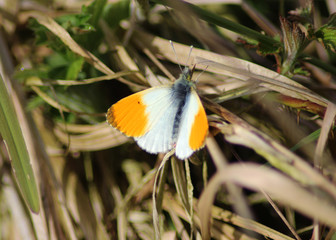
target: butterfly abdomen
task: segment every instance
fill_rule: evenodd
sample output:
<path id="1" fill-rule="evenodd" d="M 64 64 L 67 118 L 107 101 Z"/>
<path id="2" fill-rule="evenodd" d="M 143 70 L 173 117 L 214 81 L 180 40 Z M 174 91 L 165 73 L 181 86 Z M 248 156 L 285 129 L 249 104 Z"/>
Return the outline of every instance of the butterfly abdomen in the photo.
<path id="1" fill-rule="evenodd" d="M 173 138 L 176 139 L 179 132 L 179 129 L 183 111 L 186 103 L 186 100 L 191 91 L 191 89 L 190 85 L 187 81 L 187 80 L 182 78 L 182 79 L 177 81 L 172 87 L 172 97 L 174 101 L 178 102 L 178 106 L 176 114 L 174 119 L 173 130 Z"/>

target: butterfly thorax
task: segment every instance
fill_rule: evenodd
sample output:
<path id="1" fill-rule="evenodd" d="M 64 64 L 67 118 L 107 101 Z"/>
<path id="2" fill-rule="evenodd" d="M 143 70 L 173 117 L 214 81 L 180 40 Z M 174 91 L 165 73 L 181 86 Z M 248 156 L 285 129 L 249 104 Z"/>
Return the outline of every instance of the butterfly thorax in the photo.
<path id="1" fill-rule="evenodd" d="M 173 89 L 178 91 L 182 93 L 186 92 L 184 91 L 189 91 L 191 87 L 195 87 L 195 83 L 191 80 L 193 73 L 194 68 L 190 69 L 189 67 L 185 67 L 179 77 L 175 82 L 172 87 Z"/>
<path id="2" fill-rule="evenodd" d="M 177 100 L 178 104 L 179 103 L 177 112 L 174 121 L 173 134 L 174 138 L 177 137 L 179 129 L 178 127 L 180 124 L 184 107 L 185 107 L 186 101 L 190 94 L 195 84 L 191 80 L 192 75 L 193 71 L 189 67 L 185 67 L 180 76 L 175 82 L 172 86 L 173 92 L 172 90 L 173 95 L 173 99 Z"/>

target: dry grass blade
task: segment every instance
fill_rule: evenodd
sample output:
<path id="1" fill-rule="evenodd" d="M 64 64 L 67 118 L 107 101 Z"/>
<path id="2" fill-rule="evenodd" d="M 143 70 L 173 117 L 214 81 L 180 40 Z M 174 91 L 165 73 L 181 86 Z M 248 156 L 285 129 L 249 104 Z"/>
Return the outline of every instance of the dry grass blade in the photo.
<path id="1" fill-rule="evenodd" d="M 60 103 L 59 102 L 57 99 L 58 98 L 53 88 L 49 84 L 53 97 L 49 96 L 46 92 L 42 91 L 38 86 L 31 86 L 31 89 L 40 97 L 47 103 L 51 106 L 57 109 L 61 112 L 64 113 L 62 112 L 74 113 L 78 115 L 91 115 L 102 116 L 105 114 L 103 113 L 94 113 L 80 112 L 69 108 Z"/>
<path id="2" fill-rule="evenodd" d="M 212 52 L 200 49 L 194 48 L 191 55 L 196 59 L 196 68 L 203 69 L 198 65 L 204 65 L 208 67 L 206 71 L 231 77 L 243 81 L 255 81 L 259 82 L 260 86 L 286 95 L 300 99 L 307 100 L 320 105 L 326 107 L 328 102 L 327 100 L 315 94 L 300 84 L 278 73 L 256 64 L 234 57 L 220 55 Z M 136 34 L 145 46 L 153 51 L 164 55 L 168 59 L 173 62 L 176 62 L 176 58 L 172 52 L 168 50 L 170 46 L 169 42 L 167 40 L 153 36 L 147 33 L 136 31 Z M 182 62 L 186 62 L 189 50 L 189 47 L 182 44 L 174 43 L 174 45 L 178 59 Z"/>
<path id="3" fill-rule="evenodd" d="M 306 184 L 312 184 L 318 186 L 336 199 L 336 187 L 320 174 L 312 168 L 309 164 L 286 148 L 270 138 L 265 134 L 256 129 L 241 119 L 219 105 L 209 101 L 207 99 L 203 99 L 203 103 L 212 111 L 231 123 L 231 125 L 227 125 L 226 123 L 218 124 L 217 126 L 225 135 L 228 141 L 231 141 L 232 143 L 244 145 L 255 150 L 258 153 L 264 157 L 273 165 L 290 175 L 294 178 Z"/>
<path id="4" fill-rule="evenodd" d="M 220 185 L 228 183 L 234 183 L 255 191 L 259 191 L 261 189 L 278 201 L 283 204 L 290 206 L 303 214 L 322 222 L 332 227 L 336 226 L 334 219 L 336 219 L 336 206 L 322 198 L 316 195 L 312 198 L 312 193 L 307 190 L 292 180 L 273 170 L 267 169 L 254 164 L 233 164 L 222 170 L 214 175 L 205 189 L 200 198 L 198 206 L 201 225 L 202 235 L 203 239 L 210 239 L 211 204 L 212 206 L 214 199 Z"/>
<path id="5" fill-rule="evenodd" d="M 106 21 L 101 21 L 100 24 L 103 30 L 105 35 L 105 39 L 110 49 L 116 51 L 116 55 L 115 60 L 122 69 L 134 71 L 139 71 L 139 69 L 137 65 L 124 47 L 117 39 L 113 34 L 105 22 Z M 141 80 L 142 82 L 146 82 L 146 80 L 143 76 L 142 74 L 138 73 L 137 72 L 135 80 Z"/>
<path id="6" fill-rule="evenodd" d="M 252 218 L 252 214 L 245 199 L 244 195 L 243 195 L 240 187 L 235 185 L 235 184 L 228 183 L 227 185 L 228 193 L 229 197 L 233 199 L 233 206 L 234 210 L 242 216 L 246 218 Z M 217 171 L 221 171 L 221 170 L 225 169 L 228 164 L 228 161 L 224 155 L 221 151 L 219 146 L 216 142 L 214 138 L 214 137 L 211 136 L 207 138 L 206 143 L 209 153 L 217 167 Z"/>
<path id="7" fill-rule="evenodd" d="M 107 75 L 112 75 L 115 73 L 109 68 L 102 62 L 92 54 L 89 52 L 85 50 L 80 46 L 73 40 L 68 32 L 63 28 L 54 20 L 48 16 L 41 12 L 31 12 L 30 11 L 29 16 L 35 18 L 39 23 L 47 28 L 62 40 L 64 44 L 70 48 L 73 52 L 83 57 L 90 63 L 98 70 Z"/>
<path id="8" fill-rule="evenodd" d="M 4 181 L 6 181 L 6 185 L 3 189 L 3 195 L 2 208 L 5 207 L 7 211 L 10 210 L 12 216 L 7 216 L 7 221 L 2 223 L 1 229 L 2 237 L 9 239 L 12 238 L 22 239 L 26 238 L 29 239 L 33 239 L 33 234 L 32 230 L 29 226 L 29 220 L 25 214 L 25 210 L 20 202 L 20 197 L 15 189 L 15 185 L 10 176 L 6 172 L 4 175 Z M 0 210 L 5 212 L 5 209 Z"/>
<path id="9" fill-rule="evenodd" d="M 273 239 L 280 240 L 292 240 L 295 238 L 292 238 L 276 230 L 259 223 L 251 219 L 244 218 L 236 214 L 218 207 L 214 206 L 212 208 L 213 224 L 219 225 L 222 221 L 227 222 L 236 226 L 255 232 Z"/>
<path id="10" fill-rule="evenodd" d="M 68 148 L 72 151 L 90 151 L 106 149 L 117 146 L 129 141 L 130 139 L 115 129 L 111 127 L 105 122 L 103 124 L 97 125 L 93 128 L 86 128 L 86 126 L 80 125 L 76 126 L 77 133 L 81 128 L 81 134 L 70 134 L 70 133 L 65 131 L 72 131 L 75 126 L 71 124 L 70 129 L 59 128 L 55 128 L 54 133 L 58 137 L 60 141 L 66 145 L 70 144 Z"/>
<path id="11" fill-rule="evenodd" d="M 275 141 L 260 132 L 256 131 L 251 131 L 241 126 L 237 125 L 231 125 L 222 129 L 225 135 L 227 140 L 232 143 L 243 145 L 253 149 L 259 154 L 264 157 L 274 166 L 296 179 L 303 183 L 310 185 L 314 185 L 318 186 L 322 189 L 330 194 L 335 198 L 336 189 L 334 185 L 327 180 L 302 159 L 294 154 L 286 148 L 282 146 Z"/>
<path id="12" fill-rule="evenodd" d="M 128 189 L 124 199 L 125 203 L 125 205 L 129 205 L 132 204 L 131 200 L 138 194 L 139 194 L 143 188 L 153 180 L 157 171 L 154 169 L 148 172 L 143 176 L 142 176 L 140 180 L 137 175 L 140 175 L 140 164 L 134 161 L 134 163 L 132 160 L 128 160 L 123 164 L 123 168 L 128 178 L 131 183 L 131 185 Z"/>
<path id="13" fill-rule="evenodd" d="M 207 71 L 232 77 L 242 81 L 257 81 L 261 86 L 273 91 L 281 93 L 285 95 L 300 99 L 307 100 L 325 107 L 329 101 L 314 93 L 300 84 L 278 73 L 253 63 L 240 59 L 232 57 L 220 55 L 202 50 L 197 50 L 195 53 L 198 64 L 204 65 L 208 66 Z"/>
<path id="14" fill-rule="evenodd" d="M 77 208 L 79 220 L 78 224 L 79 223 L 84 231 L 84 235 L 86 239 L 93 239 L 97 238 L 102 239 L 109 239 L 107 233 L 103 233 L 106 231 L 101 231 L 101 227 L 102 227 L 95 215 L 94 212 L 93 208 L 94 204 L 91 202 L 87 192 L 83 187 L 82 183 L 77 179 L 74 188 L 75 186 L 76 192 L 74 192 L 75 196 L 75 203 Z"/>
<path id="15" fill-rule="evenodd" d="M 324 120 L 322 125 L 322 129 L 320 135 L 317 145 L 315 154 L 314 158 L 314 162 L 316 167 L 321 168 L 325 163 L 321 162 L 323 161 L 323 154 L 325 147 L 327 143 L 329 133 L 331 128 L 335 121 L 336 112 L 336 108 L 335 104 L 329 102 L 326 112 Z"/>
<path id="16" fill-rule="evenodd" d="M 299 162 L 304 163 L 304 161 L 289 151 L 287 149 L 260 132 L 254 131 L 251 129 L 245 128 L 239 125 L 233 124 L 229 125 L 216 126 L 225 134 L 226 140 L 232 143 L 241 145 L 246 146 L 255 150 L 259 154 L 264 157 L 274 166 L 293 177 L 302 182 L 306 184 L 313 184 L 312 179 L 298 169 L 292 162 Z"/>
<path id="17" fill-rule="evenodd" d="M 99 77 L 81 80 L 80 81 L 64 80 L 47 80 L 43 81 L 43 80 L 37 77 L 31 77 L 26 80 L 25 84 L 29 86 L 48 86 L 52 85 L 69 86 L 83 85 L 95 83 L 103 81 L 110 80 L 137 73 L 137 71 L 122 71 L 111 75 L 107 75 Z"/>
<path id="18" fill-rule="evenodd" d="M 31 86 L 31 87 L 35 92 L 38 95 L 45 101 L 50 105 L 57 109 L 59 109 L 59 111 L 66 112 L 71 112 L 72 110 L 60 104 L 55 100 L 53 99 L 45 93 L 44 92 L 40 90 L 40 88 L 35 86 Z"/>
<path id="19" fill-rule="evenodd" d="M 190 204 L 188 200 L 188 192 L 187 187 L 188 187 L 186 183 L 187 183 L 185 172 L 183 165 L 183 162 L 173 157 L 171 160 L 172 173 L 174 178 L 175 187 L 179 197 L 180 197 L 184 207 L 186 211 L 189 215 L 189 217 L 191 216 L 190 213 Z"/>
<path id="20" fill-rule="evenodd" d="M 239 235 L 241 239 L 255 239 L 255 238 L 248 236 L 241 231 L 236 228 L 232 228 L 231 225 L 235 226 L 255 232 L 268 237 L 272 239 L 281 240 L 294 240 L 294 239 L 282 233 L 255 221 L 250 219 L 244 218 L 230 211 L 219 208 L 221 207 L 212 206 L 211 213 L 213 218 L 211 230 L 213 234 L 213 238 L 217 239 L 221 239 L 223 234 L 234 239 L 235 236 Z M 167 192 L 163 204 L 163 208 L 167 211 L 174 209 L 175 214 L 176 214 L 181 218 L 186 221 L 189 219 L 184 208 L 178 198 L 178 196 L 173 196 Z M 198 229 L 200 229 L 201 223 L 200 219 L 196 213 L 195 218 L 195 223 Z M 195 204 L 195 209 L 197 209 L 197 198 L 193 201 Z M 195 212 L 198 213 L 199 211 Z"/>
<path id="21" fill-rule="evenodd" d="M 280 35 L 281 33 L 279 29 L 271 22 L 266 18 L 258 11 L 254 8 L 248 2 L 244 1 L 242 1 L 242 5 L 241 3 L 242 8 L 258 25 L 264 31 L 269 35 L 272 36 Z"/>
<path id="22" fill-rule="evenodd" d="M 174 47 L 176 52 L 176 56 L 174 53 L 171 48 L 171 44 L 169 40 L 158 37 L 138 30 L 134 31 L 135 44 L 137 44 L 137 41 L 141 41 L 141 46 L 145 46 L 148 49 L 153 53 L 161 55 L 166 59 L 177 64 L 189 64 L 187 62 L 190 49 L 190 46 L 186 46 L 186 45 L 175 42 L 173 42 Z M 192 57 L 193 57 L 196 49 L 194 47 L 193 49 L 191 58 Z"/>
<path id="23" fill-rule="evenodd" d="M 161 239 L 163 225 L 161 212 L 162 210 L 162 203 L 164 191 L 164 185 L 167 175 L 167 167 L 166 163 L 171 157 L 174 153 L 174 151 L 169 151 L 165 156 L 160 164 L 160 165 L 155 176 L 153 192 L 152 196 L 153 206 L 153 215 L 154 235 L 154 239 L 158 240 Z M 156 197 L 156 187 L 158 181 L 159 181 L 158 188 L 158 192 Z"/>
<path id="24" fill-rule="evenodd" d="M 194 187 L 192 183 L 191 174 L 190 170 L 189 161 L 185 161 L 185 167 L 187 183 L 188 202 L 189 202 L 190 207 L 188 210 L 190 217 L 189 222 L 191 226 L 191 235 L 192 237 L 195 232 L 194 215 L 194 205 L 193 203 Z"/>
<path id="25" fill-rule="evenodd" d="M 173 12 L 172 16 L 175 21 L 179 24 L 191 35 L 198 39 L 198 41 L 202 43 L 203 46 L 206 46 L 214 51 L 227 55 L 236 55 L 235 49 L 230 48 L 232 47 L 228 42 L 224 40 L 215 32 L 213 28 L 203 21 L 198 18 L 196 14 L 187 7 L 183 6 L 181 2 L 176 1 L 174 8 L 179 11 Z"/>
<path id="26" fill-rule="evenodd" d="M 66 160 L 64 156 L 58 153 L 63 153 L 63 148 L 45 123 L 42 112 L 36 109 L 33 113 L 34 120 L 40 131 L 42 140 L 45 144 L 45 148 L 49 155 L 44 152 L 39 152 L 41 164 L 41 181 L 43 185 L 45 200 L 45 204 L 47 204 L 50 212 L 47 219 L 46 236 L 47 236 L 47 227 L 55 239 L 65 236 L 68 239 L 72 240 L 77 239 L 74 226 L 73 225 L 73 219 L 69 211 L 69 207 L 66 203 L 66 198 L 64 194 L 65 186 L 63 183 L 64 172 L 66 167 Z M 34 225 L 39 229 L 43 226 L 38 219 L 34 221 Z M 63 232 L 60 232 L 58 228 L 54 226 L 57 223 L 63 226 Z M 55 150 L 58 154 L 52 154 Z M 40 237 L 43 239 L 47 239 L 47 237 Z M 51 153 L 48 151 L 53 150 Z"/>

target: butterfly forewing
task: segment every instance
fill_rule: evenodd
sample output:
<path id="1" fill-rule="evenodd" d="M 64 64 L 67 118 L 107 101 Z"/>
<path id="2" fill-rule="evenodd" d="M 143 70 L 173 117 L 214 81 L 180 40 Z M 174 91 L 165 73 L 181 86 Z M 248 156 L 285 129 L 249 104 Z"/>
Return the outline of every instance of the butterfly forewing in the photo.
<path id="1" fill-rule="evenodd" d="M 148 115 L 146 112 L 146 107 L 147 107 L 144 103 L 142 99 L 147 90 L 140 92 L 136 93 L 122 99 L 115 104 L 108 110 L 107 115 L 107 119 L 108 123 L 123 133 L 128 136 L 135 137 L 144 135 L 148 129 L 148 124 L 149 120 Z"/>
<path id="2" fill-rule="evenodd" d="M 144 101 L 147 105 L 148 114 L 150 119 L 150 130 L 144 135 L 140 137 L 134 138 L 140 147 L 151 153 L 166 152 L 174 147 L 176 140 L 173 135 L 174 129 L 174 122 L 176 114 L 178 110 L 178 101 L 173 95 L 171 87 L 166 87 L 159 90 L 157 89 L 153 92 L 148 93 L 144 98 Z"/>

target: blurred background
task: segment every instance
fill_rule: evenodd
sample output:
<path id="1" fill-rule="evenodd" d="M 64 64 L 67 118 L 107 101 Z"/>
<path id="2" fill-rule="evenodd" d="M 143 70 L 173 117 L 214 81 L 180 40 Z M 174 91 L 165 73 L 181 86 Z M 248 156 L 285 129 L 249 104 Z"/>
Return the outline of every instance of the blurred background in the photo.
<path id="1" fill-rule="evenodd" d="M 269 0 L 250 1 L 238 0 L 151 0 L 40 1 L 1 0 L 0 5 L 0 180 L 0 239 L 278 239 L 336 239 L 335 133 L 335 90 L 336 2 L 332 0 L 303 1 Z M 140 90 L 173 82 L 181 73 L 180 66 L 195 65 L 196 87 L 207 113 L 210 128 L 205 147 L 185 162 L 164 154 L 152 155 L 140 149 L 132 139 L 125 136 L 106 123 L 105 115 L 108 108 L 120 99 Z"/>

